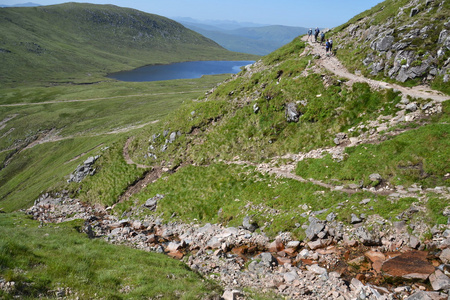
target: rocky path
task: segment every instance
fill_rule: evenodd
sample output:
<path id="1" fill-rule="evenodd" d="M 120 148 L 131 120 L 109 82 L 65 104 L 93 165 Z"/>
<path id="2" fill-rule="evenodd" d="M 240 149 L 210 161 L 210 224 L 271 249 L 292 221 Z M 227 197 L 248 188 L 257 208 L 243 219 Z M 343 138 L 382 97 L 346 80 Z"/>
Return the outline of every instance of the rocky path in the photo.
<path id="1" fill-rule="evenodd" d="M 221 283 L 225 290 L 222 299 L 247 299 L 249 288 L 282 299 L 372 299 L 376 300 L 399 299 L 432 299 L 447 300 L 450 287 L 449 269 L 445 264 L 450 262 L 450 229 L 448 225 L 432 228 L 433 238 L 425 243 L 409 235 L 406 226 L 400 222 L 394 223 L 394 229 L 386 229 L 381 232 L 369 231 L 362 226 L 348 226 L 336 221 L 330 213 L 325 222 L 312 215 L 304 225 L 307 238 L 303 241 L 293 240 L 289 233 L 281 233 L 274 239 L 270 239 L 262 233 L 255 233 L 250 219 L 244 219 L 243 225 L 238 227 L 225 227 L 219 224 L 188 224 L 177 222 L 165 224 L 152 214 L 165 196 L 159 195 L 150 199 L 142 206 L 134 208 L 136 215 L 145 215 L 144 219 L 129 214 L 121 218 L 108 214 L 110 210 L 97 206 L 91 207 L 63 194 L 55 198 L 47 194 L 41 196 L 27 213 L 42 224 L 63 222 L 79 219 L 85 219 L 84 232 L 91 238 L 103 239 L 114 244 L 124 244 L 138 249 L 166 254 L 174 258 L 182 260 L 193 270 Z M 426 248 L 433 249 L 433 254 L 421 251 Z M 396 280 L 386 280 L 386 276 L 393 276 Z"/>
<path id="2" fill-rule="evenodd" d="M 308 40 L 306 35 L 302 40 L 308 42 L 309 47 L 306 48 L 305 51 L 310 51 L 312 54 L 320 57 L 318 64 L 336 75 L 350 80 L 350 84 L 353 82 L 365 82 L 374 88 L 395 89 L 401 91 L 404 96 L 410 96 L 413 98 L 431 99 L 437 101 L 442 102 L 450 99 L 450 97 L 441 93 L 424 86 L 417 86 L 410 88 L 405 87 L 395 84 L 378 81 L 367 78 L 363 76 L 350 73 L 335 56 L 327 56 L 326 54 L 325 47 L 320 45 L 320 43 L 316 43 Z"/>

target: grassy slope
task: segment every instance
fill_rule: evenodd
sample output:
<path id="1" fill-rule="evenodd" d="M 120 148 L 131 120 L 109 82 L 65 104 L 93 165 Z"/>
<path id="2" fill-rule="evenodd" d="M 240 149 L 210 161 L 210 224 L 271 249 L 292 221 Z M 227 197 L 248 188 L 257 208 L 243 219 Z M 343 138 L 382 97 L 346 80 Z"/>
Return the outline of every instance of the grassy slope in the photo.
<path id="1" fill-rule="evenodd" d="M 186 268 L 184 264 L 161 254 L 149 253 L 123 246 L 111 245 L 101 240 L 89 240 L 86 235 L 81 235 L 74 229 L 83 226 L 83 222 L 75 221 L 70 223 L 38 227 L 39 223 L 21 214 L 0 214 L 0 277 L 8 282 L 15 281 L 15 290 L 11 295 L 0 290 L 0 299 L 13 299 L 18 297 L 22 299 L 54 298 L 58 289 L 70 289 L 70 294 L 66 297 L 85 299 L 144 299 L 155 298 L 168 299 L 197 299 L 219 294 L 220 290 L 216 285 L 203 279 L 197 274 Z"/>
<path id="2" fill-rule="evenodd" d="M 346 132 L 350 128 L 377 119 L 378 115 L 393 116 L 399 110 L 396 106 L 401 99 L 400 95 L 392 90 L 374 91 L 366 84 L 356 83 L 350 88 L 342 84 L 339 78 L 314 74 L 304 77 L 299 76 L 307 67 L 312 57 L 298 58 L 305 45 L 298 38 L 262 60 L 269 67 L 248 77 L 245 73 L 223 84 L 211 95 L 201 100 L 188 103 L 149 132 L 141 132 L 132 146 L 135 161 L 141 161 L 146 164 L 163 165 L 175 167 L 189 161 L 201 166 L 182 168 L 174 175 L 167 175 L 156 184 L 146 189 L 135 198 L 142 202 L 158 193 L 168 195 L 158 208 L 168 219 L 174 212 L 181 221 L 197 219 L 203 222 L 221 222 L 238 225 L 246 214 L 254 214 L 261 224 L 267 224 L 266 232 L 273 235 L 282 230 L 291 230 L 301 235 L 301 229 L 294 227 L 295 223 L 303 221 L 298 216 L 306 203 L 312 211 L 327 208 L 335 211 L 338 203 L 347 203 L 344 210 L 339 212 L 339 219 L 348 221 L 351 212 L 376 213 L 388 219 L 392 218 L 419 199 L 407 198 L 392 203 L 380 195 L 375 197 L 374 211 L 365 211 L 358 204 L 361 199 L 374 197 L 370 194 L 358 193 L 350 197 L 346 194 L 330 192 L 322 188 L 318 189 L 292 180 L 277 180 L 271 176 L 260 177 L 251 169 L 222 165 L 219 160 L 233 160 L 238 158 L 257 163 L 264 161 L 274 156 L 332 146 L 336 132 Z M 425 187 L 448 186 L 447 173 L 450 128 L 448 124 L 449 103 L 445 101 L 443 113 L 426 121 L 430 125 L 413 124 L 417 129 L 383 141 L 376 145 L 364 145 L 347 149 L 344 161 L 340 163 L 329 158 L 305 161 L 299 164 L 298 173 L 307 178 L 314 178 L 337 184 L 358 183 L 362 181 L 365 186 L 371 187 L 367 176 L 375 172 L 382 174 L 384 179 L 392 185 L 403 185 L 407 187 L 414 183 Z M 298 107 L 303 114 L 298 123 L 287 123 L 285 119 L 285 103 L 303 101 Z M 171 132 L 179 131 L 183 134 L 163 152 L 159 151 L 166 139 L 162 134 L 165 129 Z M 423 217 L 431 223 L 439 222 L 440 216 L 431 205 L 430 210 Z M 157 155 L 157 159 L 144 159 L 144 154 L 150 152 Z M 449 199 L 439 199 L 440 208 L 450 204 Z M 256 115 L 252 108 L 256 102 L 261 110 Z M 121 205 L 120 210 L 128 210 L 131 203 Z M 151 139 L 152 134 L 161 134 L 156 140 Z M 216 215 L 222 207 L 222 215 Z"/>
<path id="3" fill-rule="evenodd" d="M 174 62 L 175 61 L 237 59 L 249 56 L 227 51 L 214 42 L 196 33 L 169 19 L 135 10 L 108 5 L 99 5 L 68 3 L 60 5 L 26 8 L 5 8 L 0 10 L 0 54 L 2 62 L 0 66 L 0 82 L 13 84 L 34 82 L 59 81 L 91 82 L 99 80 L 108 73 L 149 64 Z"/>
<path id="4" fill-rule="evenodd" d="M 0 121 L 15 115 L 0 131 L 0 158 L 3 163 L 14 154 L 13 158 L 6 167 L 0 169 L 0 207 L 8 211 L 29 207 L 39 195 L 53 185 L 65 181 L 64 177 L 68 175 L 89 156 L 101 153 L 101 149 L 110 146 L 119 140 L 123 142 L 125 137 L 132 133 L 107 134 L 114 130 L 124 129 L 134 125 L 142 125 L 159 119 L 169 114 L 183 102 L 196 98 L 228 76 L 208 76 L 200 79 L 145 83 L 104 83 L 87 86 L 59 86 L 43 88 L 27 88 L 3 89 L 1 93 L 6 103 L 35 104 L 26 106 L 0 107 Z M 47 143 L 22 151 L 23 147 L 40 136 L 43 136 L 52 130 L 58 133 L 57 137 L 65 140 Z M 135 175 L 127 175 L 119 189 L 125 189 L 131 176 L 133 181 L 143 173 L 132 166 L 126 166 L 122 158 L 122 165 L 118 170 L 128 170 Z M 38 104 L 43 101 L 66 101 L 76 99 L 82 100 L 98 99 L 94 101 Z"/>

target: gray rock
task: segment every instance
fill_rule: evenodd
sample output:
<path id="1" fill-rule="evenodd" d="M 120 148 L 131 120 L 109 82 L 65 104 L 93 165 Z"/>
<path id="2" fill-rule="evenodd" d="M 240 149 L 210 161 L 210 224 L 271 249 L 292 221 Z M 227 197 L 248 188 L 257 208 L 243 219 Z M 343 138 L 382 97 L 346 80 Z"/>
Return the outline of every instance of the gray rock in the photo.
<path id="1" fill-rule="evenodd" d="M 286 273 L 283 275 L 285 282 L 290 283 L 299 278 L 299 277 L 296 271 L 293 271 Z"/>
<path id="2" fill-rule="evenodd" d="M 296 103 L 291 102 L 286 104 L 285 114 L 287 122 L 298 122 L 301 115 L 299 112 L 298 112 Z"/>
<path id="3" fill-rule="evenodd" d="M 376 49 L 373 50 L 376 50 L 384 52 L 391 49 L 392 46 L 394 41 L 395 40 L 393 36 L 386 36 L 376 41 L 375 45 L 372 46 Z"/>
<path id="4" fill-rule="evenodd" d="M 450 248 L 445 248 L 447 249 L 444 249 L 440 255 L 441 256 L 439 256 L 442 261 L 443 262 L 447 264 L 450 263 Z"/>
<path id="5" fill-rule="evenodd" d="M 291 241 L 287 243 L 286 247 L 289 248 L 293 248 L 295 249 L 299 247 L 301 243 L 299 242 L 301 241 Z"/>
<path id="6" fill-rule="evenodd" d="M 344 133 L 337 133 L 335 139 L 334 138 L 334 142 L 336 145 L 340 145 L 343 141 L 347 139 L 347 135 Z"/>
<path id="7" fill-rule="evenodd" d="M 416 7 L 412 9 L 410 13 L 410 17 L 413 17 L 419 13 L 420 11 L 418 7 Z"/>
<path id="8" fill-rule="evenodd" d="M 372 199 L 363 199 L 362 202 L 361 200 L 359 204 L 363 205 L 367 205 L 371 200 Z"/>
<path id="9" fill-rule="evenodd" d="M 369 175 L 369 179 L 374 182 L 377 181 L 381 181 L 382 179 L 381 175 L 377 173 L 372 173 L 374 174 Z"/>
<path id="10" fill-rule="evenodd" d="M 443 44 L 446 40 L 450 33 L 448 30 L 442 30 L 440 33 L 438 43 Z"/>
<path id="11" fill-rule="evenodd" d="M 418 248 L 420 244 L 420 240 L 416 237 L 414 236 L 410 236 L 409 242 L 409 246 L 414 249 L 417 249 Z"/>
<path id="12" fill-rule="evenodd" d="M 325 226 L 322 222 L 315 218 L 310 218 L 310 224 L 306 230 L 305 233 L 307 237 L 309 240 L 313 240 L 325 227 Z"/>
<path id="13" fill-rule="evenodd" d="M 76 182 L 79 183 L 85 178 L 88 176 L 92 176 L 95 175 L 96 169 L 92 167 L 95 162 L 100 156 L 93 156 L 95 157 L 90 157 L 84 161 L 84 163 L 79 165 L 76 169 L 70 176 L 70 177 L 67 181 L 68 183 L 72 182 Z"/>
<path id="14" fill-rule="evenodd" d="M 256 115 L 258 113 L 260 109 L 257 103 L 256 102 L 253 106 L 253 110 Z"/>
<path id="15" fill-rule="evenodd" d="M 242 294 L 240 291 L 236 290 L 226 290 L 222 296 L 222 299 L 225 300 L 236 300 L 243 295 Z"/>
<path id="16" fill-rule="evenodd" d="M 354 214 L 351 214 L 351 224 L 355 224 L 363 222 L 362 221 L 359 217 Z"/>
<path id="17" fill-rule="evenodd" d="M 278 265 L 278 263 L 276 259 L 272 254 L 268 252 L 265 252 L 260 254 L 261 262 L 261 264 L 267 267 L 272 267 Z"/>
<path id="18" fill-rule="evenodd" d="M 323 268 L 316 264 L 312 264 L 314 265 L 306 266 L 307 270 L 314 273 L 315 274 L 320 275 L 328 273 L 326 272 L 328 271 L 324 268 Z"/>
<path id="19" fill-rule="evenodd" d="M 381 245 L 381 241 L 380 238 L 375 236 L 369 232 L 365 228 L 361 226 L 362 227 L 357 228 L 355 232 L 355 234 L 365 246 L 377 246 Z"/>
<path id="20" fill-rule="evenodd" d="M 442 271 L 438 270 L 436 270 L 435 273 L 431 274 L 429 277 L 430 282 L 432 286 L 433 290 L 437 291 L 442 290 L 446 290 L 450 289 L 450 278 L 443 273 Z"/>
<path id="21" fill-rule="evenodd" d="M 177 134 L 176 132 L 172 132 L 169 137 L 169 143 L 172 143 L 176 140 Z"/>
<path id="22" fill-rule="evenodd" d="M 207 246 L 207 248 L 216 249 L 220 248 L 221 244 L 221 243 L 217 237 L 213 237 L 208 241 Z"/>
<path id="23" fill-rule="evenodd" d="M 148 199 L 143 206 L 153 211 L 155 211 L 157 207 L 158 202 L 164 198 L 164 195 L 157 194 L 156 196 Z"/>
<path id="24" fill-rule="evenodd" d="M 257 223 L 252 220 L 249 216 L 245 216 L 243 220 L 243 227 L 247 230 L 254 232 L 258 227 Z"/>
<path id="25" fill-rule="evenodd" d="M 433 300 L 428 294 L 427 292 L 419 291 L 406 298 L 405 300 Z"/>
<path id="26" fill-rule="evenodd" d="M 336 218 L 337 217 L 335 213 L 333 212 L 331 212 L 331 213 L 327 215 L 326 220 L 329 222 L 333 222 Z"/>

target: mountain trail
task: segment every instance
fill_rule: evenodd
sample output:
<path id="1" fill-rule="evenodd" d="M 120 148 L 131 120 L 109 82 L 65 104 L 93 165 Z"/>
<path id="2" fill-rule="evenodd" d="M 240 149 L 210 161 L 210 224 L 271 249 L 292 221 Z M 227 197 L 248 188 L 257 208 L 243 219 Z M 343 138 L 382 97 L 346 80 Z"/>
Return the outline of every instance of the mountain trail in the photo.
<path id="1" fill-rule="evenodd" d="M 336 75 L 350 80 L 350 84 L 353 82 L 363 82 L 368 83 L 372 88 L 394 89 L 399 90 L 404 96 L 408 96 L 415 98 L 431 99 L 436 101 L 443 102 L 450 99 L 450 97 L 439 92 L 431 89 L 425 86 L 417 86 L 410 88 L 401 86 L 396 84 L 388 83 L 367 78 L 361 75 L 350 73 L 334 55 L 327 56 L 324 46 L 319 43 L 308 41 L 308 37 L 304 36 L 301 40 L 307 41 L 309 46 L 305 48 L 305 52 L 310 51 L 312 55 L 319 55 L 318 64 Z"/>
<path id="2" fill-rule="evenodd" d="M 99 98 L 82 99 L 62 100 L 47 101 L 32 103 L 19 103 L 5 104 L 1 104 L 0 107 L 11 107 L 32 106 L 48 104 L 71 103 L 80 102 L 87 102 L 107 100 L 123 98 L 137 97 L 152 96 L 173 95 L 182 94 L 186 94 L 202 92 L 205 90 L 193 90 L 191 91 L 172 92 L 166 93 L 157 93 L 139 94 L 133 95 L 115 96 Z"/>

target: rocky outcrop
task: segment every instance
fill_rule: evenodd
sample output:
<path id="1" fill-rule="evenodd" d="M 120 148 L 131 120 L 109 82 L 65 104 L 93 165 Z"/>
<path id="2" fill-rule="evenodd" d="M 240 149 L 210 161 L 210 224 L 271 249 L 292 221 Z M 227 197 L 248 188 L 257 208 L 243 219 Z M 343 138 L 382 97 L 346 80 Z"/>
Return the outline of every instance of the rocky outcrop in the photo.
<path id="1" fill-rule="evenodd" d="M 433 14 L 443 10 L 444 0 L 426 1 L 412 0 L 404 6 L 400 7 L 396 16 L 387 20 L 384 24 L 372 25 L 372 21 L 376 14 L 363 18 L 355 24 L 348 26 L 341 34 L 340 43 L 352 45 L 358 44 L 367 56 L 360 62 L 370 70 L 371 75 L 377 75 L 381 74 L 397 81 L 404 82 L 410 79 L 420 78 L 424 81 L 431 81 L 437 76 L 442 76 L 448 80 L 448 73 L 450 69 L 450 59 L 442 59 L 450 49 L 450 18 L 443 22 L 435 20 Z M 409 10 L 409 18 L 405 17 Z M 423 20 L 431 20 L 426 22 Z"/>
<path id="2" fill-rule="evenodd" d="M 88 176 L 92 176 L 95 174 L 96 170 L 93 166 L 95 162 L 100 156 L 93 156 L 95 157 L 90 157 L 86 160 L 85 160 L 83 164 L 79 165 L 74 172 L 70 176 L 70 177 L 67 181 L 68 183 L 73 182 L 75 182 L 80 183 L 84 178 Z"/>

